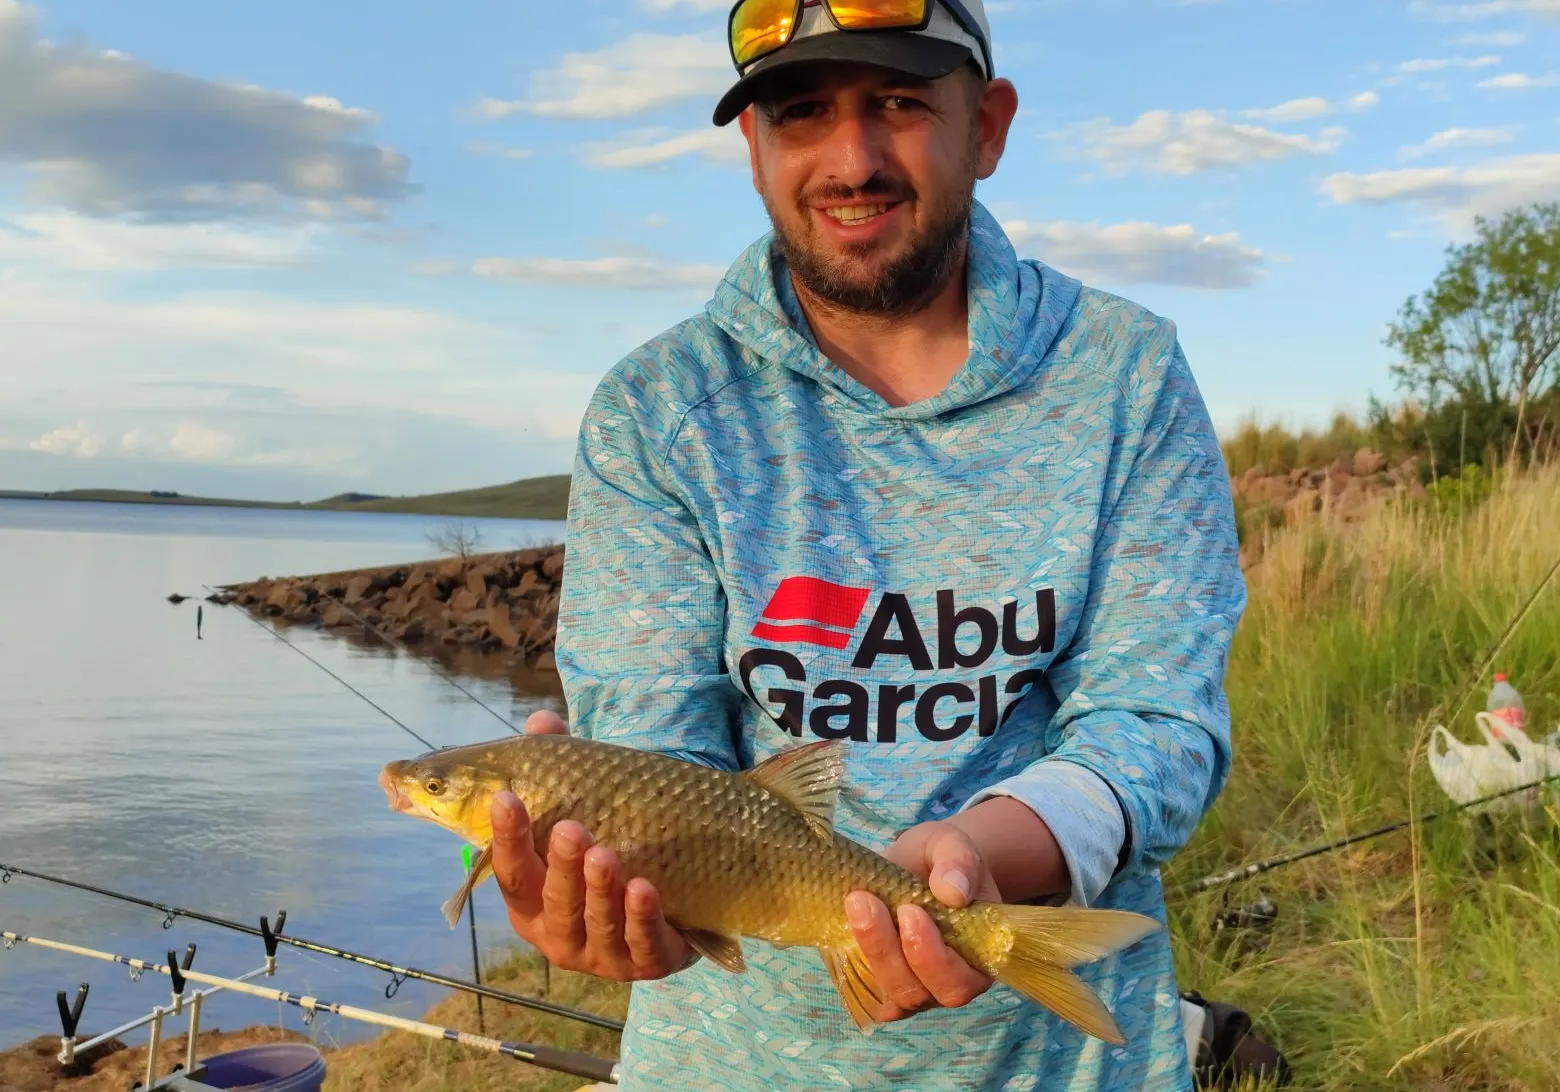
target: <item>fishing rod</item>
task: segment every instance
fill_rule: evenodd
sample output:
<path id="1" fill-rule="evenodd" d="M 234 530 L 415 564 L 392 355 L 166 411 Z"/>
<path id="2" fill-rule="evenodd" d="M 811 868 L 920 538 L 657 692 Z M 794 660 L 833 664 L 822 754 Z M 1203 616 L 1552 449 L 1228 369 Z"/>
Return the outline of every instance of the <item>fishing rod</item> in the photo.
<path id="1" fill-rule="evenodd" d="M 1532 790 L 1559 779 L 1560 772 L 1539 780 L 1508 789 L 1441 811 L 1427 812 L 1418 817 L 1399 821 L 1347 838 L 1239 867 L 1173 888 L 1167 893 L 1168 897 L 1183 897 L 1231 884 L 1288 864 L 1329 853 L 1418 824 L 1427 823 L 1507 796 Z M 1461 712 L 1474 688 L 1527 616 L 1543 592 L 1560 572 L 1560 554 L 1473 668 L 1448 721 L 1454 720 Z M 1436 714 L 1432 707 L 1422 724 Z"/>
<path id="2" fill-rule="evenodd" d="M 9 931 L 0 931 L 7 951 L 19 943 L 127 966 L 135 979 L 148 970 L 170 977 L 181 995 L 185 979 L 291 1005 L 303 1011 L 305 1023 L 312 1023 L 315 1013 L 324 1012 L 361 1022 L 481 1049 L 544 1068 L 615 1085 L 619 1078 L 619 1066 L 613 1061 L 541 1045 L 506 1041 L 309 996 L 258 986 L 239 978 L 226 978 L 179 967 L 171 962 L 167 965 Z"/>
<path id="3" fill-rule="evenodd" d="M 489 998 L 617 1032 L 623 1031 L 623 1023 L 610 1018 L 480 984 L 412 967 L 400 966 L 384 960 L 313 941 L 281 934 L 286 912 L 279 913 L 274 930 L 262 919 L 262 929 L 202 912 L 173 906 L 109 889 L 40 872 L 19 866 L 0 863 L 0 884 L 9 883 L 13 874 L 92 893 L 161 912 L 166 915 L 162 926 L 167 929 L 180 917 L 263 938 L 269 935 L 277 941 L 297 948 L 375 968 L 391 974 L 393 980 L 385 989 L 385 998 L 392 999 L 403 981 L 413 979 Z"/>
<path id="4" fill-rule="evenodd" d="M 1418 824 L 1425 824 L 1508 796 L 1531 791 L 1560 780 L 1560 771 L 1542 779 L 1507 789 L 1443 810 L 1426 812 L 1418 817 L 1399 821 L 1339 840 L 1239 867 L 1173 888 L 1167 893 L 1170 898 L 1178 898 L 1229 885 L 1292 863 L 1332 852 Z"/>

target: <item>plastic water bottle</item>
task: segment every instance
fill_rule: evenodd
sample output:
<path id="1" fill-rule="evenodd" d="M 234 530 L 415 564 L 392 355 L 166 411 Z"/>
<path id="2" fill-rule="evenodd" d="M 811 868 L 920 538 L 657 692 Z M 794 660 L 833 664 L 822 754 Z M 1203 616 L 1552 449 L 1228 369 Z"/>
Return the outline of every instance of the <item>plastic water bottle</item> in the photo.
<path id="1" fill-rule="evenodd" d="M 1525 729 L 1526 724 L 1525 707 L 1522 696 L 1509 682 L 1506 674 L 1495 674 L 1495 683 L 1490 692 L 1487 702 L 1487 712 L 1513 728 Z"/>

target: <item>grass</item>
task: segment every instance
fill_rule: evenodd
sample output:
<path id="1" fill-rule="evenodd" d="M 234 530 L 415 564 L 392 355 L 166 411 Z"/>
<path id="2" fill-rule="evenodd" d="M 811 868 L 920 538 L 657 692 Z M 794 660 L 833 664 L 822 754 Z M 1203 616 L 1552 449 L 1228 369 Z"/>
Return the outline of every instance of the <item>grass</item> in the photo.
<path id="1" fill-rule="evenodd" d="M 328 1054 L 325 1092 L 571 1092 L 593 1083 L 587 1079 L 557 1073 L 467 1047 L 400 1032 L 392 1032 Z M 509 1041 L 541 1044 L 610 1059 L 617 1058 L 617 1033 L 484 998 L 483 1005 L 487 1035 Z M 553 971 L 548 999 L 552 1002 L 620 1019 L 627 1013 L 628 987 L 566 972 Z M 515 954 L 496 967 L 484 968 L 484 983 L 531 996 L 542 996 L 542 968 L 538 956 Z M 476 1000 L 468 994 L 452 994 L 422 1018 L 428 1022 L 474 1032 L 478 1027 Z"/>
<path id="2" fill-rule="evenodd" d="M 1491 676 L 1485 672 L 1462 707 L 1468 675 L 1560 554 L 1560 467 L 1502 479 L 1465 502 L 1387 506 L 1349 527 L 1322 516 L 1274 535 L 1260 564 L 1249 571 L 1250 605 L 1235 642 L 1227 682 L 1235 732 L 1235 766 L 1227 788 L 1188 846 L 1165 872 L 1169 886 L 1226 868 L 1354 833 L 1447 803 L 1423 763 L 1422 740 L 1436 722 L 1468 741 Z M 1554 1089 L 1560 1077 L 1560 806 L 1547 811 L 1486 829 L 1476 817 L 1461 815 L 1286 867 L 1233 888 L 1231 906 L 1268 894 L 1280 908 L 1278 923 L 1263 934 L 1213 929 L 1222 896 L 1211 892 L 1171 906 L 1181 984 L 1246 1008 L 1296 1066 L 1296 1089 Z M 1534 735 L 1545 735 L 1560 715 L 1560 585 L 1552 583 L 1495 660 L 1523 690 Z"/>
<path id="3" fill-rule="evenodd" d="M 1260 467 L 1270 474 L 1299 468 L 1312 469 L 1325 468 L 1341 455 L 1352 456 L 1358 449 L 1373 447 L 1371 431 L 1356 418 L 1346 413 L 1337 413 L 1325 430 L 1304 429 L 1297 433 L 1277 424 L 1264 425 L 1257 416 L 1248 416 L 1239 421 L 1233 433 L 1221 441 L 1221 445 L 1230 475 L 1237 478 L 1253 467 Z"/>

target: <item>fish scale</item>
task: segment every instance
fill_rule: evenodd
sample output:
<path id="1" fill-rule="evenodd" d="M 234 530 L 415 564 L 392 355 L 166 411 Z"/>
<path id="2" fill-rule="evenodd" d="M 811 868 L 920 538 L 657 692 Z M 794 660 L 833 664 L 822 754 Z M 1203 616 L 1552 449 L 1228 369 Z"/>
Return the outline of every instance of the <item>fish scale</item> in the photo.
<path id="1" fill-rule="evenodd" d="M 543 856 L 556 824 L 572 819 L 619 856 L 622 877 L 643 877 L 657 889 L 665 918 L 703 955 L 736 974 L 747 968 L 739 937 L 818 949 L 849 1016 L 864 1033 L 878 1024 L 884 996 L 845 916 L 844 898 L 856 889 L 873 893 L 889 907 L 920 905 L 929 915 L 949 947 L 969 964 L 1098 1037 L 1120 1043 L 1120 1034 L 1108 1010 L 1069 968 L 1107 956 L 1159 927 L 1153 919 L 1123 911 L 1011 905 L 978 901 L 960 909 L 943 904 L 917 875 L 833 829 L 833 814 L 846 753 L 844 741 L 821 741 L 784 751 L 742 774 L 716 770 L 667 755 L 564 735 L 536 735 L 446 749 L 386 765 L 379 779 L 393 808 L 439 824 L 483 848 L 477 862 L 444 911 L 453 926 L 471 890 L 491 875 L 491 801 L 498 790 L 514 791 L 531 818 L 534 846 Z"/>

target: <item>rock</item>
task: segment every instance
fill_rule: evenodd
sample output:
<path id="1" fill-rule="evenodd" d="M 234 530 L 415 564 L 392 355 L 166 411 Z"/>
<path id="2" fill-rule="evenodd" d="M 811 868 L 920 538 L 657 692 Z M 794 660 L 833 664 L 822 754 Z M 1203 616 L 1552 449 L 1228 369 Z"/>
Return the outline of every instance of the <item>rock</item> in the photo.
<path id="1" fill-rule="evenodd" d="M 535 669 L 539 671 L 556 673 L 558 669 L 556 663 L 555 656 L 552 651 L 544 651 L 537 659 L 535 663 Z"/>
<path id="2" fill-rule="evenodd" d="M 440 563 L 435 570 L 437 578 L 441 580 L 461 578 L 466 564 L 463 559 L 458 557 L 448 559 Z"/>
<path id="3" fill-rule="evenodd" d="M 519 646 L 520 638 L 515 628 L 508 609 L 503 606 L 496 606 L 488 609 L 487 623 L 490 634 L 501 642 L 505 648 L 513 650 Z"/>
<path id="4" fill-rule="evenodd" d="M 542 563 L 542 573 L 550 581 L 556 584 L 560 581 L 562 575 L 564 562 L 564 555 L 561 549 L 548 555 Z"/>
<path id="5" fill-rule="evenodd" d="M 1285 506 L 1285 518 L 1292 523 L 1321 510 L 1322 504 L 1322 495 L 1318 489 L 1306 489 L 1296 495 Z"/>
<path id="6" fill-rule="evenodd" d="M 320 619 L 322 625 L 328 628 L 355 624 L 355 620 L 350 617 L 340 605 L 332 603 L 323 610 Z"/>
<path id="7" fill-rule="evenodd" d="M 1386 457 L 1369 449 L 1361 449 L 1354 454 L 1352 461 L 1352 469 L 1354 474 L 1359 477 L 1372 477 L 1384 470 L 1387 465 Z"/>
<path id="8" fill-rule="evenodd" d="M 467 573 L 465 581 L 465 588 L 471 592 L 478 599 L 487 593 L 487 571 L 479 567 Z"/>
<path id="9" fill-rule="evenodd" d="M 458 616 L 469 613 L 478 607 L 482 602 L 481 598 L 468 586 L 458 589 L 449 601 L 449 607 L 452 613 Z"/>
<path id="10" fill-rule="evenodd" d="M 422 622 L 413 620 L 396 627 L 393 632 L 398 639 L 409 642 L 422 640 L 428 634 Z"/>
<path id="11" fill-rule="evenodd" d="M 522 597 L 531 591 L 543 587 L 544 583 L 535 569 L 528 568 L 522 572 L 518 583 L 514 586 L 513 590 L 515 597 Z"/>
<path id="12" fill-rule="evenodd" d="M 486 595 L 483 600 L 483 606 L 487 607 L 491 607 L 495 605 L 499 602 L 502 590 L 499 585 L 495 584 L 489 587 Z"/>
<path id="13" fill-rule="evenodd" d="M 372 582 L 372 577 L 367 574 L 359 574 L 348 582 L 343 599 L 350 605 L 360 601 L 367 592 Z"/>

